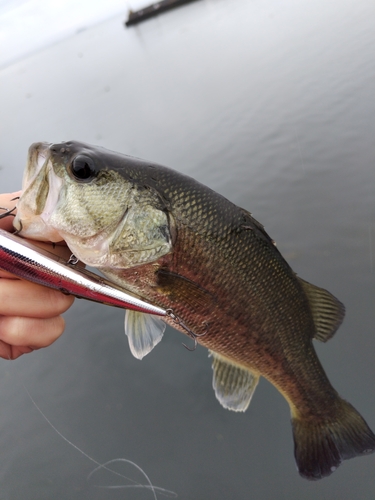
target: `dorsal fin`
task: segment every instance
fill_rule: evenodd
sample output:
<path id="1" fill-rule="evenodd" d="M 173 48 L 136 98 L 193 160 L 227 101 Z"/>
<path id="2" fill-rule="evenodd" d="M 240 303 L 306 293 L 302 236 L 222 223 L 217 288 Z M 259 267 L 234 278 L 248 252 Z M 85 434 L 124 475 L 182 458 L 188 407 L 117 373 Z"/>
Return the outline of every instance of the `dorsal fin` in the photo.
<path id="1" fill-rule="evenodd" d="M 298 278 L 308 299 L 316 328 L 313 338 L 325 342 L 329 340 L 335 333 L 343 321 L 345 313 L 345 306 L 328 291 L 311 284 L 299 278 Z"/>
<path id="2" fill-rule="evenodd" d="M 125 317 L 125 332 L 128 337 L 129 346 L 133 356 L 140 360 L 147 354 L 161 341 L 167 324 L 158 316 L 156 316 L 131 310 L 126 310 Z"/>
<path id="3" fill-rule="evenodd" d="M 239 366 L 229 362 L 215 352 L 209 351 L 213 358 L 212 369 L 213 367 L 213 386 L 216 397 L 224 408 L 234 411 L 245 411 L 248 407 L 259 380 L 259 375 Z"/>

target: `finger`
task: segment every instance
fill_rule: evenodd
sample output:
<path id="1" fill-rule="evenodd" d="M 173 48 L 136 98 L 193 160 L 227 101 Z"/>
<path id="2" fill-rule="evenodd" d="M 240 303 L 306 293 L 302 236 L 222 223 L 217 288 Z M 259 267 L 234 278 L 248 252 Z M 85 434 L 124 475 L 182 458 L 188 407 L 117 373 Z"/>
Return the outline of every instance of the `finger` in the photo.
<path id="1" fill-rule="evenodd" d="M 11 279 L 21 279 L 16 276 L 12 274 L 7 271 L 0 269 L 0 278 Z M 1 262 L 0 264 L 1 266 Z"/>
<path id="2" fill-rule="evenodd" d="M 60 316 L 44 319 L 34 318 L 16 317 L 2 316 L 0 319 L 0 335 L 1 343 L 0 356 L 6 359 L 14 359 L 15 354 L 19 355 L 32 350 L 47 347 L 57 340 L 64 330 L 65 324 L 64 319 Z M 12 351 L 12 347 L 19 348 Z"/>
<path id="3" fill-rule="evenodd" d="M 29 353 L 35 351 L 33 350 L 36 350 L 31 347 L 25 346 L 13 346 L 6 343 L 0 340 L 0 358 L 3 358 L 8 360 L 12 360 L 16 359 L 23 354 Z"/>
<path id="4" fill-rule="evenodd" d="M 0 314 L 8 316 L 19 316 L 35 318 L 51 318 L 59 315 L 66 311 L 72 304 L 74 300 L 73 296 L 66 295 L 58 291 L 36 284 L 24 280 L 14 279 L 0 279 Z"/>

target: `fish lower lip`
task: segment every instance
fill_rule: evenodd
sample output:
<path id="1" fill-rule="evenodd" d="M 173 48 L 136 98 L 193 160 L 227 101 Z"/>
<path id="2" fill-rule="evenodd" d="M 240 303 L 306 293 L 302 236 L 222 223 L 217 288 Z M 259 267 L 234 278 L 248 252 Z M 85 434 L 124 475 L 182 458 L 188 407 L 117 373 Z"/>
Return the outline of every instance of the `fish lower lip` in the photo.
<path id="1" fill-rule="evenodd" d="M 15 229 L 17 234 L 21 232 L 22 228 L 22 224 L 21 220 L 17 217 L 17 213 L 13 221 L 13 226 Z"/>

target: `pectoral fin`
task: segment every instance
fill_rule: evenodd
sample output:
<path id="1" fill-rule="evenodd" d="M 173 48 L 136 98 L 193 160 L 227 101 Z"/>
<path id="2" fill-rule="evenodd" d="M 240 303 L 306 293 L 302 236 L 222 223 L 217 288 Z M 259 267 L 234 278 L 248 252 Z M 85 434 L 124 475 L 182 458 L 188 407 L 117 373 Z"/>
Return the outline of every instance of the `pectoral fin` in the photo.
<path id="1" fill-rule="evenodd" d="M 157 316 L 149 314 L 141 313 L 131 310 L 126 310 L 125 317 L 125 332 L 128 337 L 129 346 L 133 356 L 140 360 L 147 354 L 161 341 L 167 324 Z"/>
<path id="2" fill-rule="evenodd" d="M 245 411 L 248 407 L 259 380 L 259 375 L 237 365 L 232 364 L 222 357 L 214 352 L 209 351 L 213 358 L 213 386 L 216 397 L 224 408 L 234 411 Z"/>
<path id="3" fill-rule="evenodd" d="M 329 340 L 335 333 L 343 321 L 345 313 L 345 306 L 328 291 L 311 284 L 299 278 L 298 278 L 308 299 L 315 324 L 315 333 L 313 338 L 325 342 Z"/>
<path id="4" fill-rule="evenodd" d="M 198 284 L 183 276 L 172 272 L 167 269 L 159 269 L 157 273 L 157 280 L 158 286 L 161 292 L 168 296 L 171 302 L 181 302 L 187 305 L 194 310 L 199 310 L 202 314 L 203 310 L 207 315 L 215 304 L 215 297 L 208 291 Z"/>

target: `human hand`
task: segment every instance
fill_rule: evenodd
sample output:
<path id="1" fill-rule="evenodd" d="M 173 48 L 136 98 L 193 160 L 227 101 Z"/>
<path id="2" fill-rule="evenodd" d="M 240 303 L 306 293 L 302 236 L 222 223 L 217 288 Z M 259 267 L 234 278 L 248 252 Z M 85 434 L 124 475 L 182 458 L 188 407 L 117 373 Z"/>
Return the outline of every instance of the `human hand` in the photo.
<path id="1" fill-rule="evenodd" d="M 51 344 L 63 333 L 65 325 L 64 319 L 60 316 L 73 304 L 74 297 L 46 287 L 23 280 L 5 271 L 0 270 L 0 357 L 13 360 L 24 354 Z M 37 245 L 61 256 L 68 258 L 71 253 L 66 246 L 60 245 L 53 247 L 47 243 L 33 241 L 33 244 Z M 16 202 L 10 200 L 20 195 L 20 191 L 15 193 L 0 194 L 0 207 L 9 209 L 14 207 Z M 0 228 L 12 232 L 13 217 L 9 216 L 0 220 Z"/>

